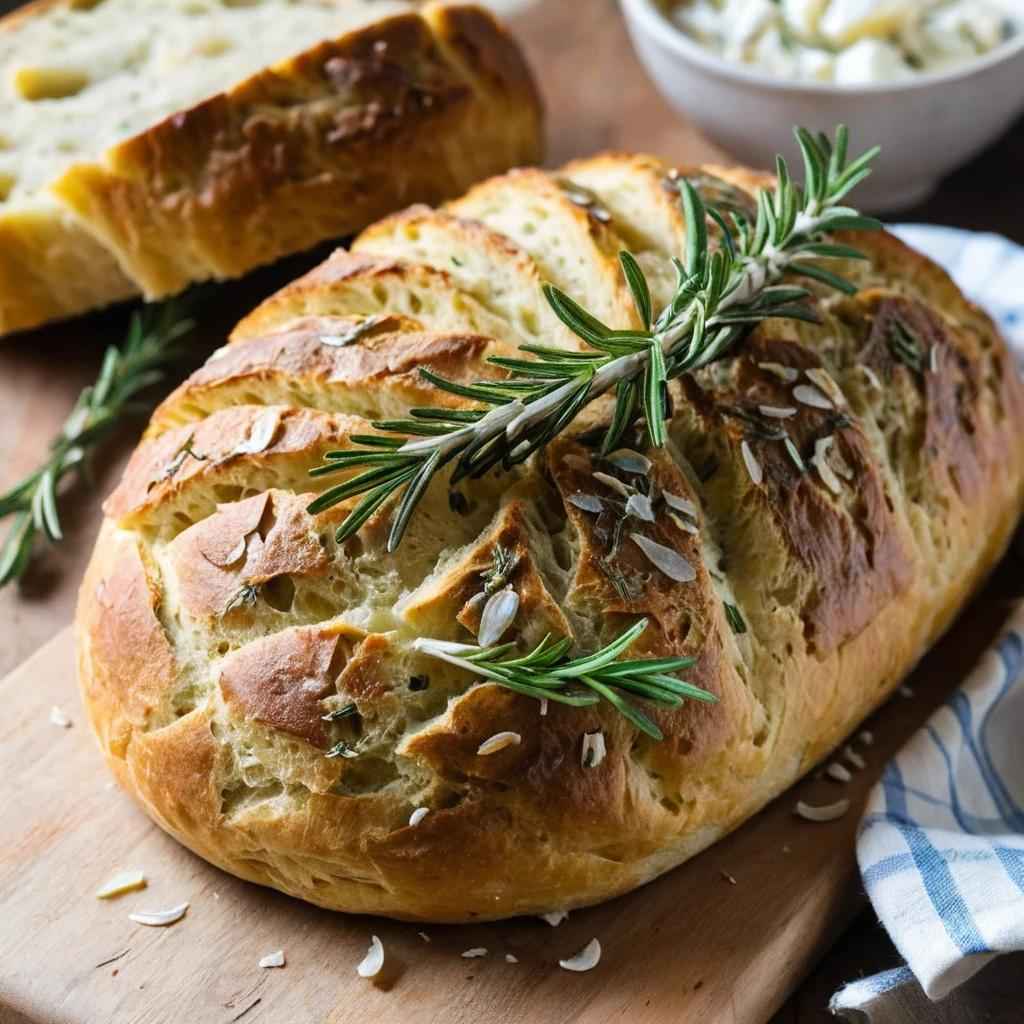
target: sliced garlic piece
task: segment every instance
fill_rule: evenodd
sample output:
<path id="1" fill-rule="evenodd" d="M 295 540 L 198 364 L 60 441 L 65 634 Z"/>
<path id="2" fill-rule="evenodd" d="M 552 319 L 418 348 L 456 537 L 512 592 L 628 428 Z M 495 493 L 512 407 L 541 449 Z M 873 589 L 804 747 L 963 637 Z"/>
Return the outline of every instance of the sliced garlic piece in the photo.
<path id="1" fill-rule="evenodd" d="M 684 583 L 690 582 L 696 579 L 696 572 L 688 561 L 672 549 L 651 540 L 638 533 L 633 533 L 629 536 L 637 545 L 652 564 L 667 577 L 677 582 Z"/>
<path id="2" fill-rule="evenodd" d="M 757 364 L 759 368 L 772 374 L 784 381 L 790 383 L 795 382 L 799 376 L 799 371 L 796 367 L 791 367 L 775 362 L 761 362 Z"/>
<path id="3" fill-rule="evenodd" d="M 51 709 L 49 719 L 51 724 L 60 728 L 70 728 L 72 724 L 71 720 L 59 706 L 54 705 Z"/>
<path id="4" fill-rule="evenodd" d="M 809 385 L 799 385 L 792 390 L 793 398 L 800 403 L 812 407 L 825 410 L 832 410 L 834 405 L 824 393 L 816 387 Z"/>
<path id="5" fill-rule="evenodd" d="M 616 451 L 607 456 L 606 460 L 626 472 L 636 475 L 645 475 L 649 473 L 652 467 L 651 461 L 641 454 L 631 449 L 624 448 Z"/>
<path id="6" fill-rule="evenodd" d="M 850 746 L 847 746 L 844 750 L 843 756 L 855 769 L 862 770 L 866 768 L 867 763 L 861 755 Z"/>
<path id="7" fill-rule="evenodd" d="M 842 492 L 842 483 L 832 468 L 828 460 L 829 451 L 834 441 L 834 437 L 830 435 L 827 437 L 818 439 L 815 443 L 815 450 L 811 462 L 821 479 L 832 493 L 837 495 Z"/>
<path id="8" fill-rule="evenodd" d="M 481 647 L 490 647 L 498 643 L 506 631 L 512 624 L 518 612 L 520 601 L 519 595 L 511 587 L 507 587 L 495 593 L 489 598 L 482 612 L 478 634 L 478 642 Z"/>
<path id="9" fill-rule="evenodd" d="M 365 956 L 357 967 L 357 974 L 363 978 L 372 978 L 380 972 L 384 963 L 384 949 L 380 939 L 375 934 L 371 938 L 371 944 Z"/>
<path id="10" fill-rule="evenodd" d="M 601 472 L 594 472 L 592 475 L 594 479 L 603 484 L 623 497 L 627 499 L 637 491 L 617 478 L 608 474 Z"/>
<path id="11" fill-rule="evenodd" d="M 236 446 L 232 454 L 236 455 L 261 453 L 270 446 L 278 430 L 281 414 L 278 408 L 270 408 L 265 410 L 253 421 L 247 438 Z"/>
<path id="12" fill-rule="evenodd" d="M 585 768 L 594 768 L 601 764 L 607 754 L 605 739 L 602 731 L 590 733 L 584 733 L 581 756 L 581 766 Z"/>
<path id="13" fill-rule="evenodd" d="M 567 501 L 575 507 L 587 512 L 594 514 L 600 514 L 604 507 L 601 499 L 595 496 L 578 492 L 568 497 Z"/>
<path id="14" fill-rule="evenodd" d="M 131 891 L 137 890 L 145 887 L 147 883 L 143 871 L 124 871 L 116 874 L 110 878 L 97 890 L 96 895 L 98 899 L 109 899 Z"/>
<path id="15" fill-rule="evenodd" d="M 831 804 L 818 806 L 811 805 L 803 801 L 798 802 L 795 809 L 795 814 L 803 819 L 814 822 L 829 822 L 839 819 L 848 812 L 850 805 L 850 800 L 845 798 Z"/>
<path id="16" fill-rule="evenodd" d="M 164 927 L 175 923 L 184 917 L 190 905 L 186 902 L 165 911 L 149 912 L 141 912 L 129 914 L 130 920 L 142 925 L 153 927 Z"/>
<path id="17" fill-rule="evenodd" d="M 569 911 L 560 910 L 539 915 L 542 919 L 552 927 L 556 927 L 569 917 Z"/>
<path id="18" fill-rule="evenodd" d="M 559 964 L 563 969 L 574 972 L 586 972 L 597 966 L 601 957 L 601 946 L 598 939 L 594 938 L 578 953 L 569 959 L 559 960 Z"/>
<path id="19" fill-rule="evenodd" d="M 646 495 L 638 494 L 633 494 L 627 499 L 626 506 L 626 514 L 647 522 L 655 522 L 655 517 L 651 501 Z"/>
<path id="20" fill-rule="evenodd" d="M 748 441 L 744 439 L 741 444 L 741 454 L 751 480 L 758 487 L 763 481 L 763 471 L 761 466 L 751 448 Z"/>
<path id="21" fill-rule="evenodd" d="M 667 491 L 663 491 L 662 494 L 667 505 L 674 510 L 685 514 L 696 520 L 698 517 L 698 509 L 695 503 L 683 497 Z"/>
<path id="22" fill-rule="evenodd" d="M 492 736 L 480 744 L 477 753 L 480 756 L 485 756 L 493 754 L 510 746 L 518 746 L 521 742 L 521 738 L 520 734 L 509 731 L 503 731 Z"/>
<path id="23" fill-rule="evenodd" d="M 846 399 L 840 387 L 825 368 L 818 367 L 805 370 L 808 379 L 819 388 L 821 392 L 829 398 L 834 405 L 840 408 L 846 406 Z"/>

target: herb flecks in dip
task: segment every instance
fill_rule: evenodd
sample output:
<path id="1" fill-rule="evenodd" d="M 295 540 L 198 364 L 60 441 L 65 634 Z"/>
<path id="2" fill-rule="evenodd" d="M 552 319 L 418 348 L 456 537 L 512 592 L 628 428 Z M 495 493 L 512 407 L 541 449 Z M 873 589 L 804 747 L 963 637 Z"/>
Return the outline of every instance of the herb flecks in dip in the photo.
<path id="1" fill-rule="evenodd" d="M 667 4 L 671 20 L 699 44 L 729 60 L 748 65 L 781 78 L 855 85 L 906 79 L 923 72 L 942 71 L 970 61 L 993 50 L 1024 29 L 1024 19 L 1017 0 L 684 0 Z"/>

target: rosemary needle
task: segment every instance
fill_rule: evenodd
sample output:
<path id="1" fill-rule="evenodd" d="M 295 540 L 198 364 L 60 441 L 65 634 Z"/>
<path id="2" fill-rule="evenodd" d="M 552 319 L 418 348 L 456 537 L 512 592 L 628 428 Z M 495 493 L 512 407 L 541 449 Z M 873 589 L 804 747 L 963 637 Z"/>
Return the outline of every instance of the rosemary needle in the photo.
<path id="1" fill-rule="evenodd" d="M 480 402 L 471 410 L 411 409 L 409 419 L 374 423 L 375 428 L 402 438 L 358 437 L 352 441 L 361 447 L 327 454 L 326 463 L 312 471 L 316 477 L 356 469 L 362 471 L 322 493 L 308 508 L 315 514 L 357 494 L 363 497 L 337 529 L 339 543 L 353 534 L 383 505 L 400 494 L 388 540 L 388 551 L 395 551 L 427 485 L 441 468 L 455 461 L 450 484 L 524 462 L 532 453 L 560 434 L 590 402 L 607 392 L 615 392 L 615 408 L 601 448 L 608 455 L 642 416 L 650 443 L 657 447 L 665 442 L 665 421 L 669 416 L 667 382 L 724 357 L 757 323 L 772 317 L 816 321 L 805 288 L 781 283 L 784 275 L 803 277 L 852 295 L 856 287 L 823 265 L 821 261 L 864 259 L 854 248 L 825 241 L 830 233 L 846 229 L 877 229 L 882 225 L 841 202 L 869 173 L 877 148 L 849 161 L 845 126 L 838 127 L 834 141 L 796 129 L 806 174 L 802 188 L 793 182 L 785 161 L 778 157 L 776 186 L 759 192 L 754 224 L 738 208 L 720 210 L 705 205 L 694 185 L 681 176 L 676 183 L 687 228 L 684 258 L 672 258 L 678 280 L 671 302 L 655 317 L 649 285 L 637 260 L 628 251 L 620 254 L 621 269 L 643 328 L 614 330 L 553 285 L 544 285 L 544 296 L 558 318 L 591 349 L 574 353 L 537 344 L 520 348 L 529 358 L 492 358 L 488 361 L 509 372 L 506 379 L 456 383 L 421 368 L 421 376 L 443 391 Z M 708 217 L 718 226 L 723 243 L 712 251 L 708 233 Z"/>
<path id="2" fill-rule="evenodd" d="M 136 396 L 162 378 L 167 365 L 181 354 L 177 342 L 194 326 L 176 303 L 168 303 L 156 309 L 133 315 L 127 336 L 121 347 L 111 345 L 106 351 L 97 380 L 82 391 L 72 411 L 52 444 L 46 461 L 0 497 L 0 518 L 13 517 L 13 523 L 0 550 L 0 587 L 22 577 L 28 567 L 37 535 L 42 534 L 49 542 L 59 542 L 63 537 L 58 506 L 59 487 L 70 471 L 81 468 L 89 452 L 105 439 L 125 415 L 141 410 Z"/>

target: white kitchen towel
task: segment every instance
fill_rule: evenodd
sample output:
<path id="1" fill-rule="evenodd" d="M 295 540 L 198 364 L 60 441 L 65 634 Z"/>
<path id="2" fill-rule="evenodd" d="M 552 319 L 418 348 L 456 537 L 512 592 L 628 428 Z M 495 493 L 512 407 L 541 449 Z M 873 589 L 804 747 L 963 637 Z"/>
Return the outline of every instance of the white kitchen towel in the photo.
<path id="1" fill-rule="evenodd" d="M 847 1019 L 878 1024 L 952 1024 L 964 1020 L 958 999 L 941 1001 L 999 954 L 1024 950 L 1024 602 L 1015 608 L 999 641 L 987 652 L 961 687 L 897 755 L 870 796 L 859 833 L 857 854 L 864 884 L 875 910 L 908 966 L 851 983 L 837 993 L 831 1004 L 832 1012 Z M 1024 250 L 1000 237 L 915 225 L 895 229 L 905 240 L 944 264 L 964 290 L 998 319 L 1020 362 L 1024 354 Z"/>

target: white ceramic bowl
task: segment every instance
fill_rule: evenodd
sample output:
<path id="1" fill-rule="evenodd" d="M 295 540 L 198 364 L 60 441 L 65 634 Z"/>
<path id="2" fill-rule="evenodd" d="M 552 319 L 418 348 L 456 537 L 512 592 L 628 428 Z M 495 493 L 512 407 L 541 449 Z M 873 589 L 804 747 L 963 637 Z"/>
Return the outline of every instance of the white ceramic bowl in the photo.
<path id="1" fill-rule="evenodd" d="M 850 126 L 852 153 L 880 144 L 883 152 L 870 179 L 856 190 L 856 204 L 863 209 L 882 212 L 907 207 L 925 198 L 945 176 L 1003 134 L 1024 107 L 1024 32 L 979 59 L 946 72 L 921 74 L 905 81 L 854 87 L 789 81 L 723 59 L 691 40 L 664 15 L 653 0 L 621 0 L 634 47 L 662 93 L 725 150 L 752 167 L 774 168 L 775 153 L 785 155 L 795 169 L 802 166 L 792 134 L 794 124 L 831 134 L 839 122 Z"/>

